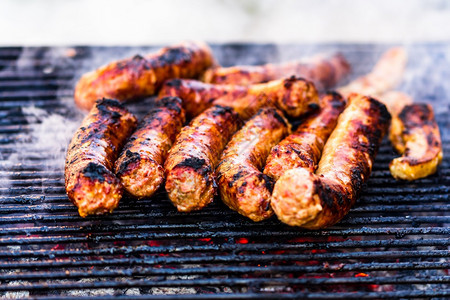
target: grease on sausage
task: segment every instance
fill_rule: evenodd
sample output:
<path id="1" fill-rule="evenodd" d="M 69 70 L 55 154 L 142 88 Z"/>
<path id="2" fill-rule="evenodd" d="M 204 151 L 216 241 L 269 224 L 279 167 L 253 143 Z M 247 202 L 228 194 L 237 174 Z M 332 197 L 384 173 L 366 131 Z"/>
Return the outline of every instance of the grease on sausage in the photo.
<path id="1" fill-rule="evenodd" d="M 359 195 L 363 183 L 367 181 L 372 169 L 372 165 L 382 139 L 390 124 L 390 115 L 385 107 L 381 102 L 369 97 L 354 94 L 349 96 L 349 105 L 340 116 L 336 127 L 324 147 L 322 156 L 319 162 L 317 171 L 314 173 L 304 168 L 297 168 L 289 170 L 283 174 L 275 184 L 273 192 L 271 205 L 279 219 L 286 224 L 293 226 L 299 226 L 310 229 L 318 229 L 330 226 L 338 222 L 347 214 Z"/>
<path id="2" fill-rule="evenodd" d="M 65 186 L 68 197 L 78 208 L 80 216 L 85 217 L 91 214 L 100 214 L 113 211 L 117 206 L 122 196 L 123 187 L 112 171 L 117 156 L 126 140 L 136 126 L 137 119 L 116 100 L 103 99 L 98 101 L 85 118 L 72 139 L 67 151 L 65 167 Z"/>
<path id="3" fill-rule="evenodd" d="M 140 123 L 137 129 L 128 140 L 116 162 L 115 168 L 116 174 L 121 181 L 127 192 L 138 198 L 149 197 L 160 187 L 164 180 L 164 170 L 163 166 L 168 152 L 181 128 L 185 121 L 184 111 L 181 106 L 181 99 L 174 97 L 168 97 L 159 99 L 157 103 L 144 118 Z"/>

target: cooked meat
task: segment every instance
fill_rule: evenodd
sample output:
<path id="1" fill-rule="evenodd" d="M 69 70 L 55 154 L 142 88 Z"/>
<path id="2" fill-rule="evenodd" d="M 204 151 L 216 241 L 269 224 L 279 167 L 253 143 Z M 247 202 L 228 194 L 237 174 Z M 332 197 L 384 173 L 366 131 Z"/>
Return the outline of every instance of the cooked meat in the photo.
<path id="1" fill-rule="evenodd" d="M 320 159 L 324 145 L 335 127 L 340 113 L 344 110 L 346 103 L 344 99 L 337 93 L 327 93 L 321 100 L 321 109 L 304 120 L 294 133 L 287 137 L 272 149 L 268 157 L 264 171 L 265 174 L 276 180 L 289 169 L 300 167 L 308 169 L 310 172 L 314 172 Z"/>
<path id="2" fill-rule="evenodd" d="M 83 75 L 77 84 L 74 95 L 76 104 L 81 108 L 88 110 L 93 106 L 96 99 L 103 97 L 108 97 L 117 99 L 123 101 L 150 96 L 155 94 L 165 80 L 173 78 L 195 78 L 202 74 L 209 67 L 211 67 L 214 62 L 211 51 L 207 45 L 203 43 L 184 42 L 184 43 L 164 48 L 155 53 L 150 54 L 145 57 L 137 55 L 131 58 L 113 62 L 87 74 Z"/>
<path id="3" fill-rule="evenodd" d="M 435 173 L 439 164 L 441 163 L 443 155 L 442 147 L 439 129 L 434 117 L 433 109 L 430 104 L 416 103 L 417 104 L 406 105 L 399 114 L 393 117 L 390 133 L 390 138 L 392 143 L 398 152 L 404 156 L 396 158 L 390 163 L 390 169 L 391 173 L 396 179 L 413 180 L 425 177 Z"/>
<path id="4" fill-rule="evenodd" d="M 281 64 L 269 64 L 257 66 L 235 66 L 226 68 L 220 67 L 211 69 L 205 72 L 203 79 L 207 83 L 246 85 L 265 82 L 291 76 L 292 75 L 310 80 L 321 89 L 327 89 L 334 86 L 344 77 L 349 73 L 350 67 L 345 58 L 340 54 L 335 54 L 328 57 L 318 56 L 302 61 L 293 61 Z"/>
<path id="5" fill-rule="evenodd" d="M 234 112 L 232 108 L 216 105 L 206 110 L 201 114 L 192 120 L 190 124 L 182 129 L 168 155 L 165 165 L 166 182 L 165 186 L 170 199 L 179 211 L 186 212 L 202 209 L 212 201 L 216 192 L 215 171 L 220 155 L 231 137 L 241 124 L 238 115 Z"/>
<path id="6" fill-rule="evenodd" d="M 216 190 L 215 183 L 215 168 L 220 157 L 222 151 L 234 132 L 240 127 L 239 116 L 244 120 L 249 118 L 261 108 L 275 106 L 274 97 L 278 103 L 282 102 L 287 106 L 291 103 L 297 103 L 297 111 L 303 110 L 305 112 L 317 105 L 317 93 L 312 84 L 301 79 L 290 78 L 277 84 L 271 83 L 267 84 L 266 93 L 262 93 L 258 96 L 244 97 L 236 99 L 218 99 L 213 103 L 229 104 L 233 106 L 216 105 L 206 110 L 195 118 L 189 125 L 183 128 L 168 156 L 165 166 L 166 172 L 166 188 L 172 201 L 177 207 L 179 211 L 188 211 L 201 209 L 212 201 Z"/>
<path id="7" fill-rule="evenodd" d="M 164 170 L 163 166 L 168 152 L 171 147 L 185 120 L 184 112 L 181 105 L 181 99 L 174 97 L 166 97 L 159 100 L 157 104 L 144 118 L 139 125 L 137 129 L 129 139 L 117 161 L 115 166 L 116 174 L 121 181 L 125 189 L 132 195 L 139 198 L 146 197 L 150 197 L 160 186 L 164 180 Z"/>
<path id="8" fill-rule="evenodd" d="M 339 118 L 338 123 L 325 145 L 322 156 L 319 162 L 317 171 L 314 173 L 305 168 L 297 168 L 286 171 L 275 184 L 272 196 L 271 204 L 275 213 L 282 222 L 292 226 L 299 226 L 310 229 L 318 229 L 333 225 L 342 219 L 348 212 L 355 202 L 364 182 L 368 180 L 377 151 L 390 122 L 390 115 L 383 104 L 372 98 L 354 94 L 349 96 L 349 104 Z"/>
<path id="9" fill-rule="evenodd" d="M 234 135 L 222 154 L 220 162 L 217 168 L 217 175 L 220 192 L 221 197 L 224 203 L 237 212 L 255 221 L 260 221 L 270 217 L 274 213 L 270 207 L 270 201 L 273 183 L 271 178 L 263 174 L 262 170 L 266 159 L 269 153 L 271 148 L 275 145 L 290 132 L 290 126 L 288 122 L 280 111 L 274 108 L 263 108 L 252 118 Z"/>
<path id="10" fill-rule="evenodd" d="M 215 100 L 221 97 L 227 97 L 230 99 L 236 99 L 248 95 L 248 87 L 233 85 L 222 85 L 210 84 L 195 80 L 183 79 L 173 79 L 165 82 L 161 88 L 159 93 L 159 97 L 172 96 L 180 97 L 183 101 L 183 107 L 188 118 L 192 118 L 198 115 L 208 108 L 212 106 Z"/>
<path id="11" fill-rule="evenodd" d="M 136 127 L 137 119 L 116 100 L 103 99 L 98 101 L 88 114 L 75 134 L 68 148 L 65 167 L 65 186 L 68 197 L 78 208 L 80 216 L 85 217 L 92 214 L 100 214 L 113 211 L 117 206 L 122 196 L 123 188 L 120 182 L 112 172 L 115 160 L 127 138 Z"/>
<path id="12" fill-rule="evenodd" d="M 402 79 L 406 64 L 407 58 L 407 54 L 404 48 L 396 47 L 397 48 L 392 48 L 385 52 L 370 73 L 355 80 L 349 84 L 337 90 L 345 97 L 347 97 L 352 93 L 357 93 L 373 97 L 377 97 L 394 88 Z M 381 97 L 379 101 L 383 101 Z"/>
<path id="13" fill-rule="evenodd" d="M 316 105 L 318 101 L 317 91 L 312 83 L 303 79 L 292 77 L 287 79 L 275 80 L 267 83 L 251 85 L 247 87 L 232 85 L 219 85 L 203 83 L 193 80 L 184 80 L 176 79 L 167 81 L 161 89 L 160 96 L 177 96 L 183 99 L 183 106 L 186 110 L 187 115 L 193 117 L 214 104 L 233 107 L 244 119 L 248 119 L 269 101 L 287 114 L 292 117 L 297 117 L 309 110 L 311 105 Z"/>

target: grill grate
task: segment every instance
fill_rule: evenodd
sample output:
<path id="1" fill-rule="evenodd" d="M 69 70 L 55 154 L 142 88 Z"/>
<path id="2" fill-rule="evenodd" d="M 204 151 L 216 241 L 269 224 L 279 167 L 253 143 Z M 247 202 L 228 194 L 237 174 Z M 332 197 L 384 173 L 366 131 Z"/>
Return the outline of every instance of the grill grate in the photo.
<path id="1" fill-rule="evenodd" d="M 186 215 L 176 212 L 162 190 L 150 199 L 135 200 L 125 197 L 113 215 L 81 219 L 64 192 L 63 171 L 65 148 L 82 117 L 73 105 L 72 88 L 80 74 L 110 60 L 150 51 L 157 47 L 0 48 L 0 296 L 11 297 L 54 298 L 99 297 L 106 299 L 118 296 L 133 298 L 160 298 L 164 294 L 175 294 L 179 298 L 328 298 L 447 298 L 450 294 L 449 284 L 450 208 L 450 146 L 449 99 L 450 45 L 443 44 L 411 45 L 408 72 L 402 88 L 419 100 L 433 103 L 441 129 L 444 149 L 444 160 L 437 175 L 411 183 L 396 181 L 389 176 L 388 163 L 395 156 L 387 140 L 383 143 L 370 179 L 357 205 L 342 222 L 331 228 L 319 231 L 306 231 L 282 225 L 275 218 L 261 223 L 253 223 L 231 211 L 218 201 L 202 211 Z M 342 51 L 355 67 L 354 76 L 367 72 L 387 45 L 297 45 L 225 44 L 212 47 L 222 65 L 249 63 L 253 64 L 297 58 L 311 53 L 336 50 Z M 151 98 L 129 106 L 131 110 L 142 117 Z"/>

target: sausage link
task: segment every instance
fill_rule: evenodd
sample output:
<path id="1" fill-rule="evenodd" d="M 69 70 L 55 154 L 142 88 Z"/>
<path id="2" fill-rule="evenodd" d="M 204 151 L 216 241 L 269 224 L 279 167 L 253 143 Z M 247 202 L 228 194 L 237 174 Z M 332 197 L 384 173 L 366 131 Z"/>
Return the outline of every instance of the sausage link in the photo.
<path id="1" fill-rule="evenodd" d="M 290 126 L 288 122 L 280 111 L 274 108 L 263 108 L 251 119 L 234 135 L 221 156 L 221 160 L 217 168 L 217 175 L 220 192 L 221 197 L 224 203 L 232 209 L 254 221 L 260 221 L 270 217 L 273 213 L 270 204 L 273 182 L 271 178 L 262 173 L 265 161 L 269 153 L 271 148 L 275 145 L 290 132 Z"/>
<path id="2" fill-rule="evenodd" d="M 121 101 L 125 101 L 154 95 L 165 80 L 173 78 L 194 78 L 199 76 L 209 67 L 214 63 L 214 60 L 210 48 L 204 43 L 185 42 L 178 45 L 164 48 L 155 53 L 150 54 L 145 57 L 137 55 L 131 58 L 113 62 L 98 69 L 82 76 L 76 86 L 74 96 L 76 104 L 81 108 L 88 110 L 93 106 L 96 99 L 103 97 L 108 97 L 117 99 Z"/>
<path id="3" fill-rule="evenodd" d="M 166 82 L 160 92 L 160 97 L 165 96 L 177 96 L 183 99 L 183 106 L 186 110 L 189 116 L 195 116 L 205 109 L 215 104 L 233 107 L 243 119 L 248 119 L 258 111 L 261 107 L 274 105 L 292 117 L 297 117 L 305 113 L 318 104 L 319 100 L 317 91 L 312 83 L 306 80 L 299 78 L 291 77 L 286 79 L 276 80 L 267 83 L 251 85 L 246 87 L 233 85 L 219 85 L 203 83 L 193 80 L 181 80 L 177 79 Z"/>
<path id="4" fill-rule="evenodd" d="M 181 128 L 185 121 L 184 112 L 181 105 L 182 101 L 176 97 L 167 97 L 159 100 L 156 105 L 143 119 L 124 147 L 121 154 L 116 162 L 115 169 L 117 177 L 120 179 L 126 191 L 137 198 L 150 197 L 158 189 L 164 180 L 164 170 L 163 165 L 168 152 Z"/>
<path id="5" fill-rule="evenodd" d="M 201 114 L 192 120 L 190 124 L 182 129 L 175 142 L 174 146 L 170 150 L 165 165 L 166 182 L 165 186 L 170 199 L 179 211 L 186 212 L 202 209 L 212 201 L 217 189 L 215 178 L 215 168 L 217 164 L 221 153 L 234 132 L 238 129 L 241 123 L 239 118 L 232 108 L 220 106 L 216 105 L 206 110 Z"/>
<path id="6" fill-rule="evenodd" d="M 386 108 L 381 102 L 369 97 L 354 94 L 349 97 L 349 105 L 339 117 L 337 126 L 326 143 L 316 173 L 304 168 L 291 169 L 284 173 L 275 184 L 271 204 L 276 214 L 281 221 L 292 226 L 299 226 L 310 229 L 318 229 L 333 225 L 342 219 L 350 210 L 362 188 L 362 184 L 368 180 L 376 154 L 382 139 L 389 126 L 391 117 Z"/>
<path id="7" fill-rule="evenodd" d="M 428 104 L 420 103 L 405 105 L 398 115 L 394 115 L 390 131 L 390 138 L 392 143 L 396 149 L 403 156 L 394 159 L 390 164 L 390 171 L 394 178 L 406 180 L 414 180 L 425 177 L 435 173 L 439 164 L 441 163 L 443 156 L 442 146 L 439 128 L 435 120 L 432 106 Z"/>
<path id="8" fill-rule="evenodd" d="M 220 85 L 210 84 L 195 80 L 183 79 L 171 79 L 164 83 L 159 93 L 159 97 L 176 96 L 183 100 L 183 107 L 188 118 L 192 118 L 198 115 L 208 108 L 212 106 L 214 101 L 219 98 L 224 97 L 235 99 L 248 95 L 248 87 L 233 85 Z"/>
<path id="9" fill-rule="evenodd" d="M 348 74 L 350 70 L 350 66 L 346 59 L 340 54 L 335 54 L 328 57 L 322 56 L 318 56 L 302 61 L 293 61 L 281 64 L 269 64 L 257 66 L 237 66 L 224 68 L 224 67 L 213 68 L 206 71 L 203 77 L 203 81 L 210 83 L 223 84 L 250 85 L 252 84 L 266 82 L 294 75 L 300 77 L 310 80 L 321 89 L 327 89 L 332 87 Z"/>
<path id="10" fill-rule="evenodd" d="M 314 172 L 320 159 L 324 145 L 335 127 L 339 116 L 345 107 L 346 102 L 338 93 L 327 93 L 322 99 L 321 110 L 308 117 L 297 129 L 294 133 L 290 135 L 273 148 L 268 157 L 264 171 L 265 174 L 276 180 L 289 169 L 300 167 L 308 169 L 310 172 Z"/>
<path id="11" fill-rule="evenodd" d="M 65 186 L 68 197 L 78 208 L 80 216 L 85 217 L 91 214 L 100 214 L 113 211 L 117 206 L 122 196 L 123 188 L 120 182 L 112 172 L 115 160 L 127 138 L 136 127 L 137 119 L 116 100 L 103 99 L 98 101 L 83 121 L 80 128 L 76 132 L 67 150 L 65 169 Z"/>

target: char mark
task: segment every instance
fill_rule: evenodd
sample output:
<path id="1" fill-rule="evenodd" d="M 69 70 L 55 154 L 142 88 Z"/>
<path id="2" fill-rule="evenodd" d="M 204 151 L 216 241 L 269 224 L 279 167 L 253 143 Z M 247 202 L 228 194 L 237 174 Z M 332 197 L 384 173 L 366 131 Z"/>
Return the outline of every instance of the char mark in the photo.
<path id="1" fill-rule="evenodd" d="M 160 107 L 162 106 L 174 111 L 178 113 L 181 113 L 181 108 L 182 100 L 178 97 L 165 97 L 157 101 L 160 103 L 158 103 Z"/>
<path id="2" fill-rule="evenodd" d="M 192 168 L 196 170 L 202 169 L 205 165 L 206 162 L 205 159 L 200 159 L 196 157 L 190 157 L 183 160 L 183 161 L 178 164 L 177 163 L 177 167 L 187 167 Z"/>
<path id="3" fill-rule="evenodd" d="M 129 150 L 127 150 L 125 154 L 126 156 L 120 165 L 117 171 L 117 175 L 119 175 L 119 176 L 124 174 L 128 171 L 130 170 L 130 166 L 139 162 L 140 162 L 141 158 L 140 154 L 136 152 L 133 152 Z"/>
<path id="4" fill-rule="evenodd" d="M 172 79 L 165 82 L 166 87 L 167 86 L 176 88 L 180 88 L 182 85 L 182 80 L 180 79 Z"/>
<path id="5" fill-rule="evenodd" d="M 106 176 L 110 174 L 110 171 L 106 169 L 103 165 L 97 163 L 91 162 L 83 169 L 82 173 L 84 176 L 93 180 L 96 180 L 100 182 L 104 182 L 106 178 Z"/>

